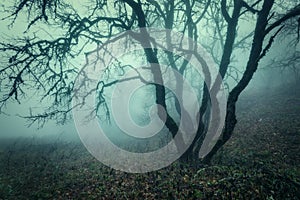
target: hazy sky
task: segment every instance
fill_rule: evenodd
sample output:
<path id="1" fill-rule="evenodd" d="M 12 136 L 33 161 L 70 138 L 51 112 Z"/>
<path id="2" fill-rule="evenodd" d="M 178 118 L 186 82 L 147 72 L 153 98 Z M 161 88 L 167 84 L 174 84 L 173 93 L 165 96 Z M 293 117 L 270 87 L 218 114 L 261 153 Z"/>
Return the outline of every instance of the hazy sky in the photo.
<path id="1" fill-rule="evenodd" d="M 54 121 L 50 121 L 41 129 L 37 129 L 38 127 L 36 124 L 28 128 L 27 125 L 29 124 L 26 120 L 16 115 L 25 115 L 29 113 L 29 107 L 36 106 L 31 102 L 35 102 L 29 99 L 25 99 L 20 106 L 17 102 L 12 103 L 8 103 L 6 109 L 3 111 L 7 114 L 0 114 L 0 136 L 5 137 L 26 137 L 35 135 L 40 137 L 55 134 L 60 134 L 62 133 L 69 136 L 73 136 L 77 137 L 77 135 L 74 124 L 73 122 L 68 123 L 68 125 L 61 126 L 57 126 Z M 6 21 L 0 20 L 0 25 L 1 29 L 0 32 L 1 38 L 9 36 L 16 36 L 23 35 L 23 33 L 26 28 L 27 23 L 24 23 L 24 18 L 20 17 L 12 27 L 8 27 L 10 21 L 4 20 Z M 9 14 L 3 12 L 2 7 L 0 10 L 0 19 L 7 16 Z M 38 30 L 46 33 L 42 27 L 37 27 Z M 2 3 L 6 3 L 8 1 L 3 1 Z M 40 103 L 36 105 L 41 105 Z"/>

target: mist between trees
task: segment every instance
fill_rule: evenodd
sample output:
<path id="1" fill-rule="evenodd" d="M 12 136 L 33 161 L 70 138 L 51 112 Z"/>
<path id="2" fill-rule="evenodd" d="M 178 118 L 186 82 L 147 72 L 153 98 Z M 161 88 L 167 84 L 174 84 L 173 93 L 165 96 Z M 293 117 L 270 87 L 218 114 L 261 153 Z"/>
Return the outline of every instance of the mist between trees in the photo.
<path id="1" fill-rule="evenodd" d="M 236 104 L 241 94 L 248 89 L 249 93 L 262 89 L 269 90 L 277 86 L 292 84 L 299 84 L 299 24 L 300 7 L 297 1 L 264 0 L 252 1 L 236 0 L 228 1 L 224 0 L 155 1 L 151 0 L 141 1 L 128 0 L 118 1 L 85 1 L 75 2 L 58 0 L 48 1 L 23 0 L 2 2 L 1 11 L 1 27 L 8 27 L 2 30 L 0 47 L 1 59 L 0 80 L 1 92 L 0 107 L 2 113 L 17 113 L 30 124 L 40 127 L 52 123 L 47 132 L 61 124 L 72 123 L 72 110 L 84 105 L 87 97 L 96 90 L 96 105 L 88 117 L 98 117 L 101 124 L 112 140 L 124 139 L 119 141 L 132 140 L 125 135 L 119 136 L 122 131 L 115 124 L 111 109 L 112 93 L 118 85 L 127 84 L 131 86 L 138 82 L 147 84 L 132 94 L 128 108 L 132 114 L 132 120 L 141 127 L 149 124 L 153 116 L 158 117 L 157 125 L 164 127 L 161 132 L 146 142 L 139 138 L 143 151 L 148 143 L 159 143 L 154 149 L 165 145 L 183 130 L 179 129 L 183 122 L 179 120 L 185 112 L 190 113 L 194 109 L 192 118 L 198 121 L 195 137 L 179 159 L 185 162 L 201 162 L 208 163 L 215 154 L 231 137 L 236 124 Z M 169 49 L 176 49 L 177 53 L 161 49 L 157 38 L 152 37 L 150 29 L 145 28 L 167 29 L 179 32 L 193 41 L 184 46 L 181 39 L 175 41 L 170 31 L 161 32 L 161 38 Z M 222 115 L 212 115 L 220 112 L 221 104 L 225 104 L 224 123 L 219 137 L 211 139 L 207 152 L 200 154 L 211 123 L 222 124 Z M 87 76 L 81 87 L 75 88 L 76 77 L 81 76 L 85 66 L 104 65 L 103 75 L 95 80 Z M 105 59 L 111 52 L 107 47 L 115 41 L 109 40 L 117 36 L 128 38 L 120 48 L 124 50 L 124 56 Z M 183 82 L 166 73 L 168 68 L 173 70 L 189 82 L 197 97 L 196 102 L 189 99 L 183 86 Z M 204 72 L 210 67 L 204 55 L 198 52 L 202 48 L 209 54 L 220 76 L 223 80 L 222 84 L 217 81 L 217 75 Z M 77 96 L 75 89 L 84 89 L 85 85 L 96 81 L 98 87 L 86 92 L 86 96 Z M 189 61 L 192 57 L 202 65 L 202 74 L 197 72 Z M 226 93 L 226 102 L 221 102 L 214 108 L 213 103 L 219 96 L 221 90 Z M 178 92 L 177 96 L 165 86 L 169 80 Z M 16 104 L 25 105 L 16 111 L 12 106 Z M 129 51 L 138 45 L 140 51 Z M 129 71 L 133 72 L 131 77 L 125 76 Z M 120 96 L 127 91 L 123 86 Z M 80 97 L 76 105 L 71 102 Z M 131 30 L 131 34 L 121 34 Z M 8 133 L 10 126 L 2 134 Z M 156 104 L 163 109 L 156 109 Z M 120 117 L 125 113 L 119 112 Z M 147 70 L 141 74 L 141 70 Z"/>

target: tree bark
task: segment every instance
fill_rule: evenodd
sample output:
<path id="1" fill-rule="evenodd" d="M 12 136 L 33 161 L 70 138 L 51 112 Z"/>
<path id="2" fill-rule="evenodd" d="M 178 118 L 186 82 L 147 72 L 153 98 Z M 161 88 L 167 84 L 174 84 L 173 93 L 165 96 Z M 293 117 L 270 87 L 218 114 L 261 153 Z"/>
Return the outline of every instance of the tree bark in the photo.
<path id="1" fill-rule="evenodd" d="M 210 163 L 213 156 L 231 137 L 237 122 L 236 115 L 236 103 L 241 92 L 246 88 L 253 76 L 253 75 L 257 69 L 260 57 L 263 47 L 263 42 L 265 38 L 265 32 L 267 24 L 270 11 L 274 3 L 274 0 L 264 0 L 263 6 L 261 11 L 259 12 L 254 33 L 254 36 L 250 54 L 249 59 L 247 63 L 246 70 L 242 77 L 242 78 L 230 93 L 228 98 L 227 105 L 227 109 L 225 121 L 225 126 L 221 137 L 214 146 L 212 150 L 204 157 L 203 162 L 206 163 Z"/>
<path id="2" fill-rule="evenodd" d="M 205 136 L 206 127 L 209 125 L 205 123 L 210 117 L 210 111 L 211 107 L 210 104 L 211 98 L 216 98 L 217 92 L 220 86 L 216 83 L 211 86 L 210 81 L 205 83 L 203 89 L 202 101 L 201 106 L 199 112 L 200 113 L 198 130 L 195 138 L 191 145 L 185 154 L 186 157 L 189 157 L 189 160 L 195 160 L 199 159 L 198 155 L 201 147 L 203 143 Z M 225 39 L 224 49 L 219 68 L 219 72 L 222 78 L 224 78 L 230 62 L 231 57 L 236 36 L 236 30 L 238 23 L 240 13 L 242 6 L 241 0 L 235 0 L 234 7 L 231 18 L 226 11 L 226 3 L 222 0 L 222 5 L 223 15 L 226 15 L 226 20 L 228 24 L 227 28 L 226 41 Z M 218 110 L 214 110 L 214 112 L 218 112 Z"/>
<path id="3" fill-rule="evenodd" d="M 138 25 L 141 30 L 141 34 L 143 38 L 140 40 L 141 44 L 144 48 L 144 50 L 147 60 L 150 64 L 155 86 L 156 104 L 162 106 L 163 110 L 160 108 L 158 108 L 158 115 L 163 122 L 165 119 L 165 125 L 171 133 L 173 138 L 175 138 L 175 144 L 179 153 L 184 153 L 180 151 L 184 149 L 185 144 L 181 134 L 175 137 L 179 130 L 179 128 L 175 121 L 169 114 L 167 110 L 166 102 L 165 97 L 166 92 L 165 91 L 164 83 L 161 71 L 160 66 L 155 50 L 151 48 L 150 38 L 149 34 L 146 29 L 146 19 L 140 3 L 137 3 L 132 0 L 124 0 L 134 11 L 138 18 Z"/>

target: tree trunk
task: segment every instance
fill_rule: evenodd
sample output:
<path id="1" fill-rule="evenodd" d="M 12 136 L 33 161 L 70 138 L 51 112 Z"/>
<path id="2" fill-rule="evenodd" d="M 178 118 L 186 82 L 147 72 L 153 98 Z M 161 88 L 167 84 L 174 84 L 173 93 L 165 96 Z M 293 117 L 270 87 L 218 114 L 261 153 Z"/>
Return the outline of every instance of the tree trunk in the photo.
<path id="1" fill-rule="evenodd" d="M 167 110 L 166 102 L 165 97 L 165 89 L 159 62 L 155 50 L 151 48 L 150 37 L 146 29 L 146 22 L 145 15 L 142 9 L 140 4 L 135 2 L 132 0 L 124 0 L 135 12 L 138 18 L 138 25 L 141 29 L 141 35 L 142 37 L 140 41 L 142 46 L 143 46 L 146 57 L 151 66 L 151 72 L 152 72 L 155 85 L 156 104 L 164 108 L 162 109 L 158 107 L 158 115 L 163 122 L 165 119 L 165 125 L 168 129 L 172 135 L 175 140 L 175 144 L 179 153 L 184 153 L 181 151 L 185 148 L 185 144 L 181 134 L 177 135 L 179 128 L 175 121 L 169 114 Z"/>
<path id="2" fill-rule="evenodd" d="M 242 78 L 230 93 L 228 98 L 227 105 L 227 111 L 225 121 L 225 126 L 221 138 L 217 142 L 211 151 L 204 157 L 203 162 L 206 163 L 210 163 L 212 158 L 216 153 L 231 137 L 237 122 L 236 117 L 236 103 L 240 94 L 246 87 L 249 83 L 258 67 L 258 63 L 260 59 L 262 51 L 263 42 L 265 38 L 265 32 L 268 20 L 268 16 L 272 7 L 274 3 L 274 0 L 264 0 L 263 7 L 261 11 L 259 12 L 256 24 L 253 41 L 250 54 L 249 59 L 247 63 L 246 70 L 242 77 Z"/>

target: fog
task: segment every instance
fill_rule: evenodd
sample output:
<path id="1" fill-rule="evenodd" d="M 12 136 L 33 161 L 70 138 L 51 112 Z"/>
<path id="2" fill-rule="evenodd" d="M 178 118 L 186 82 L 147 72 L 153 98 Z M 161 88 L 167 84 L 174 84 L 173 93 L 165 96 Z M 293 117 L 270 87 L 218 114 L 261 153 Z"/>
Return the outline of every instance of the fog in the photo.
<path id="1" fill-rule="evenodd" d="M 30 125 L 29 121 L 21 117 L 29 115 L 29 109 L 35 107 L 42 109 L 47 103 L 39 103 L 39 97 L 32 95 L 28 92 L 27 97 L 19 104 L 15 102 L 8 102 L 0 117 L 1 132 L 0 137 L 3 138 L 30 138 L 34 137 L 39 138 L 59 138 L 63 140 L 78 140 L 78 136 L 75 125 L 72 119 L 67 121 L 64 125 L 57 124 L 54 120 L 50 120 L 41 127 L 37 124 Z M 273 47 L 265 58 L 260 62 L 259 67 L 252 80 L 242 95 L 244 97 L 250 96 L 255 93 L 260 94 L 271 95 L 272 91 L 281 90 L 288 90 L 285 85 L 296 84 L 299 77 L 291 68 L 287 67 L 286 68 L 273 66 L 271 61 L 280 57 L 286 57 L 290 53 L 285 50 L 290 44 L 290 40 L 285 38 L 282 35 L 275 43 Z M 150 122 L 149 114 L 154 111 L 150 109 L 151 105 L 145 106 L 149 100 L 149 94 L 147 91 L 140 89 L 131 99 L 133 106 L 129 107 L 130 113 L 133 120 L 136 123 L 143 126 Z M 4 27 L 1 31 L 3 35 L 9 35 L 12 33 L 19 33 L 24 30 L 24 23 L 18 22 L 13 29 L 7 28 L 7 24 L 1 21 L 0 27 Z M 115 125 L 115 121 L 113 119 L 109 124 L 107 120 L 100 122 L 107 131 L 119 138 L 122 131 Z M 235 56 L 239 58 L 247 58 L 248 55 L 243 52 L 236 52 Z M 247 59 L 238 59 L 239 61 L 234 65 L 239 66 L 245 66 Z M 229 77 L 226 81 L 230 86 L 231 89 L 236 83 Z M 299 43 L 294 47 L 296 51 L 300 51 Z M 134 62 L 130 65 L 140 65 L 140 63 Z M 150 104 L 154 105 L 154 100 L 152 99 Z M 118 113 L 120 116 L 122 119 L 122 113 Z M 299 71 L 299 66 L 296 66 L 297 70 Z M 35 90 L 30 93 L 34 94 Z M 126 138 L 126 134 L 122 135 Z"/>
<path id="2" fill-rule="evenodd" d="M 30 125 L 29 121 L 21 117 L 29 114 L 29 107 L 35 107 L 38 99 L 32 101 L 33 96 L 31 99 L 27 99 L 20 104 L 16 103 L 17 102 L 8 103 L 3 114 L 0 115 L 1 132 L 0 137 L 7 138 L 38 137 L 47 137 L 51 136 L 54 138 L 58 137 L 64 140 L 71 140 L 78 139 L 77 132 L 73 121 L 69 120 L 66 124 L 62 125 L 56 124 L 56 122 L 49 120 L 42 128 L 37 124 Z M 267 63 L 272 59 L 278 55 L 283 55 L 286 53 L 280 44 L 277 44 L 276 51 L 271 53 L 274 55 L 267 56 L 260 65 L 258 70 L 255 74 L 247 89 L 243 92 L 242 96 L 247 98 L 247 95 L 256 94 L 254 93 L 260 94 L 271 95 L 272 91 L 281 90 L 288 90 L 285 85 L 295 84 L 297 80 L 297 77 L 293 71 L 289 69 L 275 68 L 270 68 Z M 139 120 L 141 116 L 147 118 L 147 112 L 148 108 L 144 109 L 142 107 L 145 103 L 149 94 L 140 91 L 132 100 L 135 107 L 135 109 L 129 108 L 133 119 L 137 124 L 144 125 L 145 121 L 150 119 Z M 114 126 L 105 125 L 107 129 L 111 128 L 111 132 L 119 132 L 120 130 Z M 43 108 L 43 103 L 38 106 Z M 242 57 L 244 55 L 238 55 Z M 113 120 L 112 124 L 115 124 Z"/>
<path id="3" fill-rule="evenodd" d="M 300 3 L 293 0 L 259 0 L 254 2 L 250 0 L 167 0 L 108 0 L 2 0 L 0 4 L 0 199 L 294 199 L 300 196 L 299 184 L 300 146 Z"/>
<path id="4" fill-rule="evenodd" d="M 64 140 L 71 140 L 78 139 L 78 137 L 75 125 L 72 119 L 68 120 L 64 125 L 57 124 L 54 120 L 50 120 L 41 127 L 35 123 L 29 127 L 30 122 L 20 116 L 27 116 L 29 113 L 31 108 L 37 108 L 42 111 L 47 102 L 39 102 L 39 97 L 35 95 L 35 91 L 27 91 L 26 97 L 28 98 L 22 99 L 21 104 L 14 102 L 8 102 L 4 111 L 0 116 L 1 132 L 0 137 L 5 138 L 34 137 L 59 137 Z M 296 82 L 299 77 L 290 67 L 285 68 L 273 66 L 271 61 L 280 57 L 285 57 L 291 53 L 286 51 L 287 46 L 291 46 L 289 37 L 283 35 L 277 38 L 272 48 L 259 64 L 259 67 L 252 80 L 242 95 L 245 97 L 254 93 L 262 93 L 269 94 L 277 89 L 285 88 L 285 85 L 297 83 Z M 149 123 L 151 112 L 149 109 L 151 105 L 144 106 L 150 98 L 146 91 L 139 91 L 139 94 L 133 95 L 132 104 L 135 106 L 129 108 L 133 119 L 137 124 L 142 125 Z M 14 36 L 22 35 L 27 24 L 21 19 L 16 21 L 15 25 L 12 28 L 7 21 L 0 21 L 2 39 Z M 249 55 L 243 51 L 234 52 L 234 56 L 237 61 L 233 64 L 240 69 L 245 67 L 247 59 L 246 59 Z M 114 125 L 116 124 L 112 118 L 111 125 L 106 124 L 107 120 L 102 120 L 102 124 L 108 132 L 117 133 L 121 130 Z M 253 28 L 254 24 L 250 21 L 249 23 L 241 23 L 240 27 L 240 31 L 245 33 L 249 30 Z M 34 27 L 34 30 L 44 33 L 46 37 L 50 37 L 46 26 L 42 27 Z M 231 89 L 236 83 L 232 78 L 228 77 L 225 81 Z M 82 67 L 84 63 L 84 59 L 83 56 L 80 61 L 78 60 L 72 62 L 76 63 L 81 63 Z M 295 51 L 300 52 L 299 43 L 294 47 Z M 3 18 L 7 14 L 2 12 L 0 18 Z M 53 35 L 61 33 L 50 30 Z M 135 62 L 130 65 L 140 65 L 141 63 Z M 154 100 L 152 99 L 150 104 L 154 104 Z M 78 9 L 80 5 L 74 4 Z M 122 119 L 122 113 L 118 113 L 120 116 Z M 297 70 L 299 71 L 299 66 L 296 66 Z"/>

